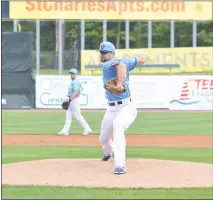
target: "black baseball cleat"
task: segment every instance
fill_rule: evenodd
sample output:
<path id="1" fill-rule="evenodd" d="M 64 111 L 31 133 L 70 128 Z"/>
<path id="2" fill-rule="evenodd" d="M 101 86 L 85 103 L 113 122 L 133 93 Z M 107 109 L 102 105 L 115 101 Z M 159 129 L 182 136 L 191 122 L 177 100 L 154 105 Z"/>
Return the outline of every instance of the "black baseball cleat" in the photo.
<path id="1" fill-rule="evenodd" d="M 102 161 L 107 161 L 111 158 L 111 154 L 107 154 L 109 155 L 104 155 L 104 158 L 103 156 Z"/>

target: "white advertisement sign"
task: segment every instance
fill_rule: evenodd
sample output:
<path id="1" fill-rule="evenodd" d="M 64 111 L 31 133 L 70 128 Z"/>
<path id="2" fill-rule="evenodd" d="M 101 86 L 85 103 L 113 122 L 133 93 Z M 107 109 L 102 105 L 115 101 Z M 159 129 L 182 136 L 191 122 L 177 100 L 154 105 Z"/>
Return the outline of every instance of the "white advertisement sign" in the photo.
<path id="1" fill-rule="evenodd" d="M 169 87 L 168 80 L 168 76 L 130 76 L 130 85 L 131 95 L 133 100 L 136 104 L 137 108 L 168 108 L 168 94 Z M 61 76 L 53 75 L 55 76 L 47 75 L 37 75 L 36 78 L 36 108 L 61 108 L 61 105 L 67 93 L 68 87 L 71 80 L 69 76 Z M 81 91 L 80 102 L 81 108 L 95 109 L 106 108 L 107 106 L 107 101 L 105 97 L 105 93 L 101 76 L 79 76 L 78 78 L 81 83 Z"/>
<path id="2" fill-rule="evenodd" d="M 210 75 L 196 75 L 192 76 L 188 75 L 190 76 L 172 76 L 170 77 L 169 86 L 170 86 L 169 93 L 169 109 L 172 110 L 213 110 L 213 77 Z"/>
<path id="3" fill-rule="evenodd" d="M 169 91 L 168 76 L 130 76 L 130 87 L 131 95 L 138 108 L 168 108 L 168 97 Z"/>
<path id="4" fill-rule="evenodd" d="M 70 76 L 58 76 L 38 75 L 40 76 L 36 76 L 36 107 L 39 108 L 61 108 L 61 105 L 68 92 L 68 87 L 71 81 Z M 105 98 L 104 93 L 103 85 L 101 77 L 78 76 L 79 79 L 81 84 L 81 93 L 79 101 L 81 107 L 84 108 L 103 108 L 107 106 L 107 102 Z"/>

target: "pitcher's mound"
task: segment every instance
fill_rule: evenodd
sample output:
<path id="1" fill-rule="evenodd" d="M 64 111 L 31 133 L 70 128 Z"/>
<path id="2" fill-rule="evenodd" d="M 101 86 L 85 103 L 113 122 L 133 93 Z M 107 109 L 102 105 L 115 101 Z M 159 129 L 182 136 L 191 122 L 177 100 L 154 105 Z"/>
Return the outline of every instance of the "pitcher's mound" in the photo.
<path id="1" fill-rule="evenodd" d="M 7 164 L 3 165 L 2 182 L 3 184 L 16 185 L 31 185 L 54 186 L 69 186 L 92 187 L 119 188 L 156 188 L 163 187 L 161 188 L 176 187 L 212 187 L 212 171 L 213 165 L 209 164 L 196 163 L 172 161 L 145 159 L 127 159 L 127 173 L 123 175 L 113 175 L 113 161 L 105 162 L 94 159 L 50 159 L 48 160 L 32 161 L 13 164 Z"/>

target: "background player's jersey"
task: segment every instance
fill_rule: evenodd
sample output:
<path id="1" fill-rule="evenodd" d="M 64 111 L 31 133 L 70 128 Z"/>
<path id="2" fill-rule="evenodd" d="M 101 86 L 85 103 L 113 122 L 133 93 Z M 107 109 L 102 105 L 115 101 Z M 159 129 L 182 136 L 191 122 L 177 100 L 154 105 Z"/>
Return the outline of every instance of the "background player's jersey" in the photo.
<path id="1" fill-rule="evenodd" d="M 125 99 L 131 96 L 130 94 L 129 85 L 129 73 L 132 69 L 133 70 L 137 63 L 138 62 L 136 58 L 128 58 L 118 59 L 114 58 L 110 60 L 105 62 L 103 65 L 103 74 L 102 76 L 104 84 L 108 83 L 110 80 L 116 77 L 117 77 L 116 65 L 122 63 L 126 65 L 126 73 L 124 82 L 125 92 L 121 94 L 113 94 L 108 90 L 106 88 L 105 92 L 105 95 L 109 102 L 110 101 L 116 101 L 120 100 Z"/>
<path id="2" fill-rule="evenodd" d="M 77 97 L 81 96 L 80 95 L 80 81 L 76 79 L 74 79 L 74 81 L 73 79 L 69 85 L 68 89 L 68 93 L 67 96 L 70 97 L 72 96 L 75 91 L 78 91 L 78 93 Z"/>

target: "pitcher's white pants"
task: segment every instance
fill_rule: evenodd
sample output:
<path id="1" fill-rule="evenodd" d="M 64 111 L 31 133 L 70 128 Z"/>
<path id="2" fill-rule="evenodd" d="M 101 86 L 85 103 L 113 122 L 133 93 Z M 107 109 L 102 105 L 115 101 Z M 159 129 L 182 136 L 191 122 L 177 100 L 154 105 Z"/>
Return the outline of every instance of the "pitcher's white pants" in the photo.
<path id="1" fill-rule="evenodd" d="M 125 167 L 126 149 L 125 131 L 133 122 L 136 118 L 137 114 L 137 110 L 134 104 L 127 99 L 126 99 L 124 104 L 117 105 L 108 107 L 104 116 L 101 126 L 101 134 L 99 138 L 100 142 L 103 146 L 103 150 L 105 155 L 113 153 L 111 152 L 113 151 L 114 153 L 114 161 L 115 167 Z"/>
<path id="2" fill-rule="evenodd" d="M 88 124 L 85 120 L 83 116 L 81 115 L 79 101 L 78 103 L 78 98 L 74 98 L 76 99 L 72 100 L 68 109 L 66 112 L 66 119 L 64 127 L 62 130 L 62 132 L 69 132 L 70 127 L 72 122 L 72 117 L 74 116 L 76 119 L 84 129 L 85 130 L 90 130 L 90 128 Z"/>

